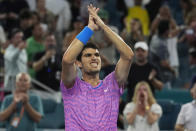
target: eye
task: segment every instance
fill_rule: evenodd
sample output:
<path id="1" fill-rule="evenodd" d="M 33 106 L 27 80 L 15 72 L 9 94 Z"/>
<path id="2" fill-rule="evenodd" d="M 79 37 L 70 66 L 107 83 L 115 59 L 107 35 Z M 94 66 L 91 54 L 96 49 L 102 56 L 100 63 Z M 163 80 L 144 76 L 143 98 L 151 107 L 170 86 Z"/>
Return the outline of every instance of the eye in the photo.
<path id="1" fill-rule="evenodd" d="M 98 57 L 101 55 L 99 53 L 95 53 L 95 56 Z"/>
<path id="2" fill-rule="evenodd" d="M 93 55 L 89 53 L 84 55 L 86 57 L 91 57 Z"/>

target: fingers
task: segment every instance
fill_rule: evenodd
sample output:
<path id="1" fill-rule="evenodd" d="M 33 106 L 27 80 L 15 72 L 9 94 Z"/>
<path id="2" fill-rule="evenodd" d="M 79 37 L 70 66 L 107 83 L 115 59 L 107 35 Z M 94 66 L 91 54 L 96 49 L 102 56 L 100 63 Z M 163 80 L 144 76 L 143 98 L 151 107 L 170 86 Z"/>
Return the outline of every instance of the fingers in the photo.
<path id="1" fill-rule="evenodd" d="M 91 4 L 87 6 L 88 8 L 89 13 L 92 15 L 94 15 L 98 13 L 99 9 L 100 8 L 95 7 Z"/>
<path id="2" fill-rule="evenodd" d="M 98 8 L 95 10 L 96 14 L 97 14 L 99 10 L 99 8 Z"/>

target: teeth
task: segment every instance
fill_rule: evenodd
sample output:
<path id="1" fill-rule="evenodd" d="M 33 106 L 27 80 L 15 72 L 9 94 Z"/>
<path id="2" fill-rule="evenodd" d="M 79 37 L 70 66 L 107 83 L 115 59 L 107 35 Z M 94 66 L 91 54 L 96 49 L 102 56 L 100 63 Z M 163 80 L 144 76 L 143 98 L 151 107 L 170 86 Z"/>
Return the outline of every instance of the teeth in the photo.
<path id="1" fill-rule="evenodd" d="M 92 66 L 97 66 L 99 64 L 95 63 L 91 63 Z"/>

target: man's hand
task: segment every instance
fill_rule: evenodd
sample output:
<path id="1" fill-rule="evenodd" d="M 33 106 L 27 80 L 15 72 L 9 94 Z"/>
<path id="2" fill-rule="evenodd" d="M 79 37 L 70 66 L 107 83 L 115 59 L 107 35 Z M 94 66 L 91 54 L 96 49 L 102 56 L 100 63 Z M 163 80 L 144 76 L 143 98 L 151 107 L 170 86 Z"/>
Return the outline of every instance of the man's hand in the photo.
<path id="1" fill-rule="evenodd" d="M 99 8 L 94 7 L 91 3 L 88 7 L 89 15 L 89 24 L 94 26 L 95 29 L 98 29 L 98 26 L 101 27 L 105 24 L 104 23 L 101 19 L 97 14 L 99 10 Z"/>
<path id="2" fill-rule="evenodd" d="M 148 79 L 151 80 L 153 80 L 153 77 L 154 79 L 157 73 L 156 70 L 152 69 L 152 70 L 149 75 Z"/>
<path id="3" fill-rule="evenodd" d="M 48 50 L 42 58 L 42 59 L 47 60 L 51 58 L 55 53 L 55 50 Z"/>
<path id="4" fill-rule="evenodd" d="M 23 41 L 19 43 L 18 48 L 21 50 L 26 48 L 27 44 L 27 43 Z"/>
<path id="5" fill-rule="evenodd" d="M 27 104 L 29 100 L 29 97 L 27 93 L 21 93 L 22 100 L 23 104 Z"/>
<path id="6" fill-rule="evenodd" d="M 92 15 L 89 13 L 89 20 L 88 27 L 94 31 L 98 30 L 99 28 L 97 24 L 96 24 L 94 19 Z M 88 8 L 89 11 L 89 8 L 93 8 L 92 9 L 96 15 L 99 10 L 99 8 L 94 7 L 91 5 L 89 5 Z"/>
<path id="7" fill-rule="evenodd" d="M 21 93 L 16 93 L 15 91 L 14 95 L 14 99 L 12 100 L 16 103 L 19 103 L 22 99 L 22 98 L 20 94 Z"/>

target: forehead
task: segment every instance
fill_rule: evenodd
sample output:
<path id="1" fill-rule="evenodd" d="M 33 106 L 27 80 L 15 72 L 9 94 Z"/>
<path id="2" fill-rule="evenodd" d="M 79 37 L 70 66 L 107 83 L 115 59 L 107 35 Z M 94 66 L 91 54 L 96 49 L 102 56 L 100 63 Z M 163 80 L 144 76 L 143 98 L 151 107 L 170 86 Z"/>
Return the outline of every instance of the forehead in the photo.
<path id="1" fill-rule="evenodd" d="M 98 49 L 88 48 L 87 48 L 83 50 L 82 54 L 85 55 L 83 54 L 88 54 L 91 53 L 89 54 L 99 53 Z"/>
<path id="2" fill-rule="evenodd" d="M 141 48 L 137 48 L 137 49 L 134 50 L 136 51 L 140 51 L 147 52 L 147 51 Z"/>
<path id="3" fill-rule="evenodd" d="M 14 36 L 14 37 L 18 37 L 23 36 L 23 32 L 17 32 Z"/>
<path id="4" fill-rule="evenodd" d="M 22 74 L 19 78 L 20 79 L 28 79 L 28 76 L 26 74 Z"/>
<path id="5" fill-rule="evenodd" d="M 146 85 L 142 84 L 139 89 L 146 89 L 147 88 Z"/>

